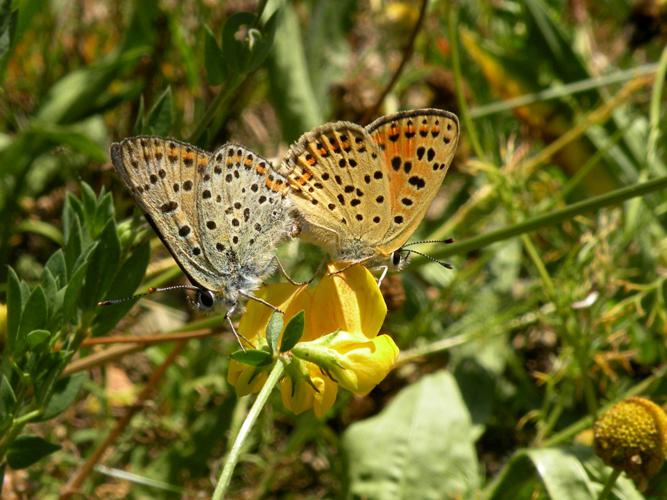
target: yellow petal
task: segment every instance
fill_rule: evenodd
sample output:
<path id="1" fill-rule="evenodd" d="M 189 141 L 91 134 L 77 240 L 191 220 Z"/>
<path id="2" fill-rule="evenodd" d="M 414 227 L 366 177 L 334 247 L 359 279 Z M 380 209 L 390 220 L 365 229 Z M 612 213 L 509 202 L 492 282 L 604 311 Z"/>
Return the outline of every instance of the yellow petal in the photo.
<path id="1" fill-rule="evenodd" d="M 373 338 L 378 334 L 386 315 L 387 310 L 384 300 L 374 277 L 363 265 L 355 265 L 344 270 L 336 273 L 336 267 L 332 265 L 328 270 L 330 274 L 326 275 L 314 289 L 311 307 L 311 316 L 307 321 L 306 335 L 304 335 L 304 341 L 313 339 L 339 329 L 349 331 L 362 332 L 369 338 Z"/>
<path id="2" fill-rule="evenodd" d="M 301 413 L 309 409 L 313 406 L 313 390 L 305 381 L 298 381 L 296 384 L 290 376 L 284 376 L 280 382 L 280 389 L 281 399 L 285 408 L 295 414 Z"/>
<path id="3" fill-rule="evenodd" d="M 253 393 L 258 393 L 268 376 L 267 370 L 259 368 L 241 363 L 234 360 L 230 360 L 227 378 L 228 382 L 235 387 L 236 395 L 240 397 Z"/>
<path id="4" fill-rule="evenodd" d="M 318 418 L 323 418 L 326 413 L 330 410 L 334 403 L 337 396 L 338 388 L 337 384 L 327 377 L 321 375 L 317 376 L 311 376 L 311 380 L 318 391 L 313 391 L 313 411 Z M 315 367 L 319 371 L 319 368 Z"/>
<path id="5" fill-rule="evenodd" d="M 250 340 L 264 335 L 270 317 L 273 312 L 269 307 L 254 300 L 248 300 L 246 309 L 239 323 L 238 329 L 241 334 Z M 292 301 L 308 288 L 304 286 L 300 287 L 287 283 L 280 283 L 265 286 L 256 291 L 254 295 L 265 300 L 285 312 Z"/>

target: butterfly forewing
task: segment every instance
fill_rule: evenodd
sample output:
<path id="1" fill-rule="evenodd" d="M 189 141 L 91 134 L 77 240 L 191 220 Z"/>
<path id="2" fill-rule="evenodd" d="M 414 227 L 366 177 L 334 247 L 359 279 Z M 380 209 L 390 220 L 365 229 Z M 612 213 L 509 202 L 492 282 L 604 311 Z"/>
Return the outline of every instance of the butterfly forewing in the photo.
<path id="1" fill-rule="evenodd" d="M 282 171 L 288 179 L 294 204 L 305 221 L 304 237 L 324 246 L 331 254 L 343 259 L 357 260 L 371 255 L 359 255 L 357 242 L 364 242 L 362 250 L 368 250 L 380 243 L 389 226 L 390 205 L 387 196 L 389 179 L 383 169 L 381 152 L 364 128 L 350 122 L 337 122 L 326 125 L 304 135 L 290 149 L 282 164 Z"/>
<path id="2" fill-rule="evenodd" d="M 207 167 L 209 157 L 207 153 L 187 144 L 174 140 L 151 137 L 133 137 L 111 145 L 111 156 L 114 167 L 140 207 L 144 210 L 149 220 L 184 272 L 197 284 L 212 290 L 219 289 L 219 279 L 215 269 L 202 250 L 201 236 L 197 222 L 195 198 L 203 170 Z"/>
<path id="3" fill-rule="evenodd" d="M 423 109 L 384 116 L 371 124 L 366 128 L 373 140 L 382 151 L 384 170 L 390 179 L 388 196 L 391 201 L 391 224 L 378 249 L 379 253 L 386 255 L 401 247 L 416 229 L 439 189 L 455 154 L 459 136 L 459 124 L 456 116 L 446 111 L 434 109 Z"/>

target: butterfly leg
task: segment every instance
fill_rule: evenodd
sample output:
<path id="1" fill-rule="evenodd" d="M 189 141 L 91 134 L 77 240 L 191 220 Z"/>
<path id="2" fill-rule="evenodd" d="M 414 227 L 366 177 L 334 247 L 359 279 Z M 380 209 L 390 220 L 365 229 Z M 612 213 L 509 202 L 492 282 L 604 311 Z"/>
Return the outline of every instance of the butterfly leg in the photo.
<path id="1" fill-rule="evenodd" d="M 231 314 L 233 311 L 233 307 L 225 314 L 224 318 L 228 323 L 232 332 L 234 335 L 242 350 L 245 351 L 244 343 L 248 345 L 249 347 L 254 348 L 254 344 L 251 342 L 244 336 L 237 331 L 231 319 Z"/>
<path id="2" fill-rule="evenodd" d="M 378 268 L 383 270 L 382 271 L 381 274 L 377 282 L 378 287 L 380 287 L 382 282 L 386 276 L 388 272 L 389 267 L 385 265 L 381 266 Z"/>
<path id="3" fill-rule="evenodd" d="M 275 259 L 277 263 L 279 269 L 281 273 L 292 285 L 297 286 L 303 286 L 309 284 L 314 279 L 314 275 L 309 281 L 305 282 L 300 282 L 293 279 L 286 271 L 280 260 L 277 256 L 274 256 Z"/>
<path id="4" fill-rule="evenodd" d="M 280 309 L 272 304 L 268 302 L 263 299 L 247 293 L 240 291 L 239 294 L 250 300 L 253 300 L 265 305 L 274 311 L 280 313 L 280 314 L 284 314 L 284 312 Z"/>

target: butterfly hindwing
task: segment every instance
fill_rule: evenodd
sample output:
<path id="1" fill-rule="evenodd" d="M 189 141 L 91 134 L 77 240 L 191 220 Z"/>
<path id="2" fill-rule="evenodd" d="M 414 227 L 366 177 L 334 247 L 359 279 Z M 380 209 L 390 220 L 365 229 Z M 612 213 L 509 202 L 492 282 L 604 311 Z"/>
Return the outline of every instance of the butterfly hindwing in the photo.
<path id="1" fill-rule="evenodd" d="M 226 144 L 213 153 L 208 167 L 199 185 L 198 198 L 201 207 L 199 217 L 199 232 L 206 235 L 203 239 L 204 250 L 210 260 L 221 273 L 228 274 L 232 267 L 239 268 L 248 279 L 260 279 L 273 265 L 273 253 L 277 244 L 290 230 L 291 220 L 289 212 L 289 203 L 286 197 L 287 181 L 275 172 L 268 161 L 243 147 L 235 144 Z"/>
<path id="2" fill-rule="evenodd" d="M 388 196 L 391 202 L 391 224 L 378 249 L 379 253 L 386 255 L 401 247 L 414 232 L 439 189 L 455 154 L 459 136 L 459 122 L 455 115 L 446 111 L 435 109 L 420 109 L 381 117 L 366 128 L 373 140 L 381 148 L 384 170 L 390 179 Z"/>
<path id="3" fill-rule="evenodd" d="M 349 259 L 358 260 L 357 242 L 362 242 L 363 250 L 369 249 L 380 243 L 389 226 L 390 205 L 387 196 L 389 179 L 383 169 L 381 152 L 364 128 L 350 122 L 335 122 L 316 129 L 303 135 L 290 149 L 282 164 L 281 171 L 287 178 L 290 186 L 292 200 L 304 221 L 303 236 L 319 244 L 342 260 Z"/>

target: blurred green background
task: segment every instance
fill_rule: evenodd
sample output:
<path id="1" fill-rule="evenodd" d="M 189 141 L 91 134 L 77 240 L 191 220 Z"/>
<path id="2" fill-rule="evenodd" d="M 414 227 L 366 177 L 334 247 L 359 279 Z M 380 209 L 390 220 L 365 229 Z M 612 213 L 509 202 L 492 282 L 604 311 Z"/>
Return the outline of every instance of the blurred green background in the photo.
<path id="1" fill-rule="evenodd" d="M 237 347 L 220 318 L 201 317 L 178 291 L 144 299 L 116 313 L 99 313 L 95 300 L 153 286 L 186 282 L 172 259 L 147 227 L 112 169 L 107 152 L 109 142 L 140 133 L 174 137 L 211 149 L 232 139 L 270 158 L 278 158 L 300 134 L 327 121 L 347 120 L 365 124 L 380 115 L 421 106 L 451 110 L 461 117 L 462 137 L 452 170 L 414 238 L 452 238 L 461 242 L 621 187 L 666 175 L 663 83 L 666 69 L 667 4 L 659 0 L 496 0 L 467 2 L 367 0 L 199 1 L 0 0 L 0 286 L 9 305 L 8 340 L 3 341 L 0 450 L 31 455 L 24 463 L 14 457 L 4 469 L 3 498 L 53 498 L 114 427 L 166 358 L 165 373 L 83 482 L 83 495 L 102 498 L 194 498 L 210 496 L 221 460 L 249 405 L 226 382 L 227 355 Z M 435 257 L 447 255 L 455 270 L 417 259 L 382 284 L 390 311 L 384 326 L 403 350 L 397 368 L 366 398 L 342 395 L 326 420 L 284 412 L 277 397 L 261 416 L 231 485 L 236 498 L 595 498 L 610 472 L 591 451 L 590 424 L 606 404 L 637 393 L 665 403 L 667 224 L 665 198 L 659 191 L 459 254 L 439 244 L 421 248 Z M 174 343 L 96 345 L 96 337 L 148 334 L 162 336 L 186 329 L 201 331 L 204 336 L 186 341 L 170 359 Z M 323 257 L 317 249 L 292 241 L 279 251 L 296 278 L 309 277 Z M 666 498 L 667 474 L 663 471 L 639 487 L 622 475 L 612 496 L 618 498 Z M 68 391 L 51 387 L 62 372 L 86 374 L 51 419 L 31 413 L 43 387 L 44 405 Z M 22 320 L 43 309 L 46 323 L 33 322 L 29 343 L 41 357 L 12 341 L 12 288 Z M 20 450 L 11 442 L 20 432 L 41 438 Z M 88 251 L 94 264 L 76 260 Z"/>

